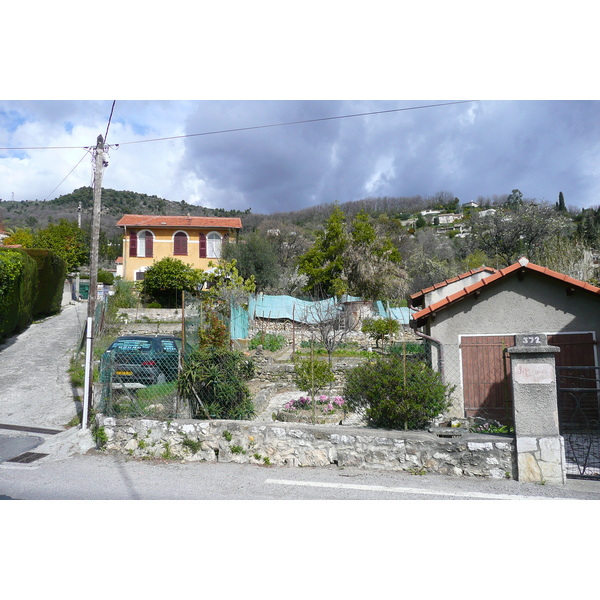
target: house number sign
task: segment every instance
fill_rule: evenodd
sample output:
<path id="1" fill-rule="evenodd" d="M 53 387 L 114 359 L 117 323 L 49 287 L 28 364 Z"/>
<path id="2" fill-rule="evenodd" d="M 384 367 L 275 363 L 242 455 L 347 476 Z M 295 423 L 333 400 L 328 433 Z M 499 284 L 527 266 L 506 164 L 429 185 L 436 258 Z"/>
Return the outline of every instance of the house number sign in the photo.
<path id="1" fill-rule="evenodd" d="M 543 346 L 547 345 L 547 336 L 544 334 L 520 334 L 516 336 L 516 346 Z"/>

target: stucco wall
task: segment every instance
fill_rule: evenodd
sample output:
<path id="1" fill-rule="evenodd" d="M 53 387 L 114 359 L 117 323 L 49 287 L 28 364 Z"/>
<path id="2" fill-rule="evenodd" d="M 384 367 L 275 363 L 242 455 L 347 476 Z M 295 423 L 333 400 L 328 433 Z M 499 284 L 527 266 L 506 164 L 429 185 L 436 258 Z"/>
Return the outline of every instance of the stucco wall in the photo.
<path id="1" fill-rule="evenodd" d="M 136 271 L 168 256 L 176 258 L 187 264 L 191 264 L 195 268 L 206 270 L 210 261 L 219 261 L 214 258 L 199 258 L 199 230 L 186 230 L 185 228 L 159 229 L 146 228 L 154 234 L 153 249 L 153 257 L 129 257 L 130 234 L 132 230 L 128 229 L 123 238 L 123 266 L 124 280 L 134 280 Z M 185 231 L 188 235 L 188 255 L 173 255 L 173 237 L 177 231 Z M 214 230 L 223 237 L 229 233 L 228 229 L 213 228 L 201 231 L 206 235 Z M 138 232 L 138 229 L 132 231 Z"/>

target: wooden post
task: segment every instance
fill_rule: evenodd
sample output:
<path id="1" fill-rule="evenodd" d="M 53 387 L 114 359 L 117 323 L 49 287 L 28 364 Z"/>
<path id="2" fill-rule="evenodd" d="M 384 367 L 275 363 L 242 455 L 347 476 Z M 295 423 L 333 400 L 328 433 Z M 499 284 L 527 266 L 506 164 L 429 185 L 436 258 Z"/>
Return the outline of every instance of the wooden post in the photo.
<path id="1" fill-rule="evenodd" d="M 97 144 L 95 153 L 94 196 L 92 219 L 91 252 L 90 257 L 90 286 L 88 302 L 88 316 L 93 318 L 97 299 L 97 287 L 98 283 L 97 276 L 101 210 L 101 189 L 103 172 L 104 152 L 104 144 L 102 136 L 98 135 Z"/>

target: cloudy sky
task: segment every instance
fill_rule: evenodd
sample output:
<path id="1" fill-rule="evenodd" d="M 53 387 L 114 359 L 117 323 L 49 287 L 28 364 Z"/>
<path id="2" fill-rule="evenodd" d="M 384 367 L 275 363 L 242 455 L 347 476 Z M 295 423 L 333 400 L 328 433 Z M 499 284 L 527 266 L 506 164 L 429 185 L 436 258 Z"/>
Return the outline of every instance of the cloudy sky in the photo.
<path id="1" fill-rule="evenodd" d="M 250 209 L 255 213 L 293 210 L 317 204 L 384 196 L 428 196 L 449 191 L 463 202 L 520 189 L 524 196 L 555 203 L 561 190 L 569 207 L 600 206 L 600 96 L 594 88 L 595 19 L 550 6 L 506 0 L 501 11 L 485 12 L 476 1 L 403 3 L 372 0 L 368 6 L 307 0 L 286 12 L 279 1 L 209 3 L 190 15 L 188 2 L 172 0 L 169 11 L 138 11 L 133 4 L 107 0 L 90 18 L 75 1 L 58 0 L 74 19 L 54 21 L 51 36 L 46 25 L 59 8 L 40 6 L 35 19 L 29 19 L 26 3 L 7 7 L 4 47 L 23 47 L 23 40 L 42 42 L 30 55 L 20 51 L 4 62 L 0 98 L 0 199 L 48 200 L 92 184 L 91 156 L 87 150 L 107 128 L 110 162 L 104 173 L 103 186 L 213 207 Z"/>
<path id="2" fill-rule="evenodd" d="M 520 189 L 526 197 L 555 202 L 561 190 L 569 206 L 584 207 L 600 204 L 600 101 L 459 101 L 447 99 L 367 101 L 338 100 L 135 101 L 97 101 L 0 101 L 0 197 L 5 200 L 49 200 L 92 182 L 91 155 L 85 148 L 95 145 L 98 134 L 107 135 L 110 160 L 103 177 L 103 187 L 140 192 L 211 207 L 250 209 L 255 213 L 294 210 L 317 204 L 384 196 L 429 196 L 441 191 L 451 192 L 463 202 Z"/>

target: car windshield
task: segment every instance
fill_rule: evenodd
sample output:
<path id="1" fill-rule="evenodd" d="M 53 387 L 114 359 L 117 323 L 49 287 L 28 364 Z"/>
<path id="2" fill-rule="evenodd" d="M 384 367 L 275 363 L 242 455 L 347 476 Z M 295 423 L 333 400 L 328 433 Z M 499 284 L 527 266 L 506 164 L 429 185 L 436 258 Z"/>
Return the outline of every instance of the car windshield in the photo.
<path id="1" fill-rule="evenodd" d="M 139 339 L 121 339 L 115 341 L 110 348 L 111 350 L 115 350 L 131 352 L 149 352 L 151 349 L 151 340 Z"/>

